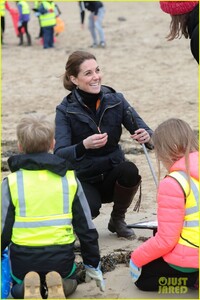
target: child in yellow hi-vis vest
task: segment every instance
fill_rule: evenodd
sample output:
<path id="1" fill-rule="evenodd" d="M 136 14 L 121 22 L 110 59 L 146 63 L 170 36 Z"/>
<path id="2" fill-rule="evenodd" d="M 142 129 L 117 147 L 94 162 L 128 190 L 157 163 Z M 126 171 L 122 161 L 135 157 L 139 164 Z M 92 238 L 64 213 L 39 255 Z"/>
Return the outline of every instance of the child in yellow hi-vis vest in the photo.
<path id="1" fill-rule="evenodd" d="M 57 10 L 54 2 L 52 1 L 42 1 L 39 6 L 38 9 L 40 24 L 42 30 L 43 44 L 43 48 L 45 49 L 54 47 L 54 27 L 56 24 L 56 14 Z"/>
<path id="2" fill-rule="evenodd" d="M 94 279 L 101 291 L 104 291 L 104 282 L 100 268 L 100 258 L 98 242 L 98 234 L 93 223 L 89 207 L 81 185 L 65 159 L 58 157 L 48 151 L 54 148 L 54 125 L 42 116 L 31 115 L 22 119 L 17 126 L 17 130 L 18 144 L 21 154 L 11 156 L 8 161 L 11 172 L 2 182 L 2 233 L 1 238 L 2 244 L 1 251 L 9 247 L 11 271 L 13 281 L 13 285 L 11 289 L 11 294 L 13 298 L 24 299 L 24 277 L 31 271 L 38 273 L 40 277 L 40 293 L 43 298 L 48 298 L 48 286 L 45 280 L 45 275 L 54 270 L 60 275 L 65 297 L 71 294 L 76 290 L 77 284 L 76 268 L 74 250 L 75 232 L 80 241 L 82 258 L 86 271 L 86 280 Z"/>
<path id="3" fill-rule="evenodd" d="M 172 118 L 160 124 L 152 135 L 155 151 L 159 166 L 159 174 L 160 172 L 160 161 L 167 170 L 167 175 L 160 182 L 158 187 L 157 198 L 158 207 L 157 212 L 158 226 L 156 234 L 133 251 L 131 255 L 130 266 L 131 277 L 139 289 L 146 291 L 157 291 L 161 294 L 187 293 L 188 288 L 193 288 L 198 284 L 199 268 L 199 174 L 198 151 L 198 142 L 197 137 L 189 125 L 183 120 Z"/>
<path id="4" fill-rule="evenodd" d="M 18 25 L 19 37 L 20 41 L 19 42 L 19 46 L 22 46 L 23 44 L 23 30 L 25 31 L 27 39 L 27 45 L 30 46 L 31 46 L 31 36 L 28 30 L 28 24 L 30 20 L 30 10 L 29 3 L 26 1 L 17 1 L 16 3 L 18 10 L 19 14 Z"/>

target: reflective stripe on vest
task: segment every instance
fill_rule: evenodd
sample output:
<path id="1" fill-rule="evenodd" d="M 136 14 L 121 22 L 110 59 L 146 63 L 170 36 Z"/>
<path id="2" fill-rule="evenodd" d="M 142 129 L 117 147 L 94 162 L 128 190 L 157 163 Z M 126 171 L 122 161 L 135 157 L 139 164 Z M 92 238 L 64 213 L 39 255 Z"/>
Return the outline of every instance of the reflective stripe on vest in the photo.
<path id="1" fill-rule="evenodd" d="M 30 14 L 30 9 L 28 3 L 25 1 L 20 1 L 18 2 L 22 7 L 22 13 L 23 15 L 28 14 Z"/>
<path id="2" fill-rule="evenodd" d="M 8 178 L 12 201 L 15 208 L 15 220 L 12 233 L 12 242 L 19 245 L 32 246 L 36 246 L 55 245 L 72 243 L 75 239 L 73 232 L 72 221 L 72 204 L 77 188 L 77 183 L 73 171 L 68 171 L 66 176 L 62 177 L 46 170 L 35 171 L 21 170 L 9 175 Z"/>
<path id="3" fill-rule="evenodd" d="M 3 18 L 5 15 L 5 1 L 0 1 L 0 14 Z"/>
<path id="4" fill-rule="evenodd" d="M 185 214 L 183 226 L 179 241 L 178 243 L 184 245 L 194 248 L 199 247 L 199 182 L 194 178 L 190 177 L 190 180 L 191 190 L 189 190 L 189 186 L 187 174 L 185 172 L 181 171 L 176 171 L 171 173 L 170 172 L 169 176 L 172 177 L 178 181 L 178 182 L 181 186 L 184 192 L 186 201 L 185 204 Z"/>
<path id="5" fill-rule="evenodd" d="M 44 3 L 42 3 L 44 7 L 48 12 L 44 14 L 42 14 L 39 16 L 40 22 L 41 27 L 45 27 L 52 26 L 56 25 L 56 18 L 55 11 L 55 7 L 54 3 L 42 2 Z M 52 12 L 50 12 L 48 11 L 52 10 Z"/>

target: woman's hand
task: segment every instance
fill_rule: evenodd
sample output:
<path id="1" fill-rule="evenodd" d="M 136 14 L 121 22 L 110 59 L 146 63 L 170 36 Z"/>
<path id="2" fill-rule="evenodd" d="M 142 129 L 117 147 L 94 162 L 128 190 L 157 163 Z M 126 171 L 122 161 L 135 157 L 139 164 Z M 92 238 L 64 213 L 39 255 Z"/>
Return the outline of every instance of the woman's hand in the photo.
<path id="1" fill-rule="evenodd" d="M 150 141 L 150 136 L 148 132 L 144 129 L 143 128 L 139 128 L 139 130 L 138 128 L 132 136 L 131 134 L 131 138 L 132 138 L 138 142 L 138 143 L 142 144 L 146 143 Z"/>
<path id="2" fill-rule="evenodd" d="M 108 137 L 107 133 L 102 133 L 104 134 L 95 134 L 90 136 L 83 140 L 83 144 L 86 149 L 97 149 L 103 147 L 107 143 Z"/>

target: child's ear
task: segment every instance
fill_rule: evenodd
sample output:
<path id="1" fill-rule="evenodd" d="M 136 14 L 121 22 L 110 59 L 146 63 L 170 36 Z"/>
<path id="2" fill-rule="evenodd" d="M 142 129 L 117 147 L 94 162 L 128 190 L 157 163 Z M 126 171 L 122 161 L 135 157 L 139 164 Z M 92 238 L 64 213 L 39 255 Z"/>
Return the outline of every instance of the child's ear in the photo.
<path id="1" fill-rule="evenodd" d="M 23 151 L 23 149 L 20 143 L 18 143 L 18 149 L 21 154 Z"/>

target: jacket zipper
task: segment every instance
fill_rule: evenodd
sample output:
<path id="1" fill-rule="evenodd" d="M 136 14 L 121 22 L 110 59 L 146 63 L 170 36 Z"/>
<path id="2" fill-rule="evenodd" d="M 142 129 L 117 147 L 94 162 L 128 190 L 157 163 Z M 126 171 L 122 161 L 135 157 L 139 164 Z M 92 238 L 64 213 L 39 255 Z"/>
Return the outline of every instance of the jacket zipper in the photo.
<path id="1" fill-rule="evenodd" d="M 106 110 L 114 107 L 118 105 L 119 105 L 119 103 L 111 106 L 106 107 L 101 115 L 98 126 L 99 133 L 101 133 L 100 126 L 103 116 Z"/>
<path id="2" fill-rule="evenodd" d="M 101 115 L 100 119 L 98 124 L 96 124 L 94 120 L 89 116 L 85 114 L 81 113 L 80 112 L 79 115 L 81 115 L 88 117 L 93 123 L 94 123 L 97 128 L 98 132 L 101 133 L 100 125 L 104 114 L 106 110 L 114 107 L 118 105 L 119 105 L 119 103 L 111 106 L 106 107 Z M 76 114 L 74 115 L 79 114 L 71 111 L 67 111 L 67 113 Z"/>
<path id="3" fill-rule="evenodd" d="M 75 114 L 76 115 L 77 114 L 82 115 L 87 117 L 94 123 L 97 128 L 98 132 L 101 133 L 99 127 L 98 126 L 93 119 L 89 116 L 82 113 L 79 113 L 67 111 L 67 112 L 71 114 Z"/>

